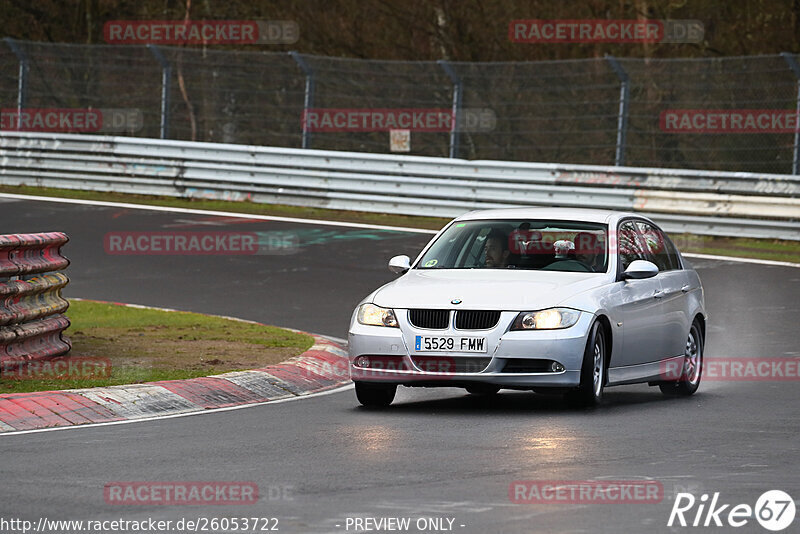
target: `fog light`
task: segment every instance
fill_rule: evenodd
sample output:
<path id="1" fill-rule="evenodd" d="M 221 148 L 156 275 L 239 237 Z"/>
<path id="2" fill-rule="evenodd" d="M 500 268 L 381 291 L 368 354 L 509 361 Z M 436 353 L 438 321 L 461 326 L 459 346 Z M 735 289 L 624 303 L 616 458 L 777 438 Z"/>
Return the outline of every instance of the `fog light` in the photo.
<path id="1" fill-rule="evenodd" d="M 553 361 L 550 365 L 550 371 L 553 372 L 561 372 L 565 370 L 565 367 L 561 364 L 559 362 Z"/>
<path id="2" fill-rule="evenodd" d="M 357 367 L 365 368 L 369 368 L 370 366 L 370 361 L 369 357 L 362 355 L 363 356 L 359 356 L 354 359 L 354 365 Z"/>

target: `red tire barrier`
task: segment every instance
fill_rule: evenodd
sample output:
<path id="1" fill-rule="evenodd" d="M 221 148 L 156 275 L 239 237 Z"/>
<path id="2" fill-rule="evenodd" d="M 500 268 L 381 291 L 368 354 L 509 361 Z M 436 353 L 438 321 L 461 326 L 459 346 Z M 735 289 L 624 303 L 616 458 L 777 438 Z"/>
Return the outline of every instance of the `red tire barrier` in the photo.
<path id="1" fill-rule="evenodd" d="M 17 280 L 0 283 L 0 326 L 28 322 L 46 316 L 62 313 L 68 308 L 69 304 L 61 295 L 61 291 L 67 284 L 69 280 L 63 273 L 53 273 L 34 277 L 27 280 Z"/>
<path id="2" fill-rule="evenodd" d="M 61 247 L 70 240 L 66 234 L 59 232 L 0 235 L 0 375 L 4 371 L 31 361 L 45 360 L 67 353 L 71 347 L 69 340 L 63 336 L 63 332 L 70 324 L 69 320 L 61 314 L 67 310 L 69 304 L 61 295 L 61 290 L 68 284 L 69 278 L 62 273 L 53 272 L 67 267 L 70 261 L 61 254 Z"/>
<path id="3" fill-rule="evenodd" d="M 61 247 L 69 241 L 68 236 L 61 232 L 48 232 L 46 233 L 0 235 L 0 277 L 4 277 L 49 272 L 65 269 L 69 264 L 69 260 L 61 255 Z"/>
<path id="4" fill-rule="evenodd" d="M 27 362 L 44 360 L 65 354 L 71 349 L 71 343 L 62 334 L 64 330 L 70 326 L 70 321 L 64 315 L 57 315 L 32 322 L 2 328 L 6 331 L 0 335 L 0 343 L 0 372 L 12 369 Z M 14 337 L 10 336 L 9 331 L 14 333 Z"/>

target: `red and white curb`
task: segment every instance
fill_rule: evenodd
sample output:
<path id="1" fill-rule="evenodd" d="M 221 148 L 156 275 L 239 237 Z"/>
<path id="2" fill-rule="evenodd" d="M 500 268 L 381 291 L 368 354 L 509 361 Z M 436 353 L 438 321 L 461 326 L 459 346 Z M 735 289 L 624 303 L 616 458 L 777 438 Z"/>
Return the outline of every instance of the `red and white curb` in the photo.
<path id="1" fill-rule="evenodd" d="M 347 353 L 341 345 L 323 336 L 308 334 L 314 338 L 315 344 L 304 353 L 281 363 L 258 369 L 226 373 L 207 377 L 95 388 L 10 394 L 0 394 L 0 433 L 99 423 L 130 421 L 193 413 L 306 396 L 341 387 L 349 383 Z"/>

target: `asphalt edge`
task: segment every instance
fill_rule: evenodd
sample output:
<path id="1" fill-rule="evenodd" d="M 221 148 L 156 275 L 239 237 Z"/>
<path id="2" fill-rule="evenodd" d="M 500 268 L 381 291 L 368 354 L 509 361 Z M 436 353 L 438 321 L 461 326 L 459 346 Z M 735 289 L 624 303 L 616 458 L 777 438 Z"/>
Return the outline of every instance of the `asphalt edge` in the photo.
<path id="1" fill-rule="evenodd" d="M 350 384 L 347 353 L 341 344 L 325 336 L 294 330 L 311 336 L 315 340 L 313 346 L 303 353 L 280 363 L 257 369 L 237 371 L 197 378 L 92 388 L 55 391 L 0 394 L 0 434 L 90 424 L 114 423 L 176 416 L 301 397 L 329 391 Z M 104 303 L 141 308 L 152 307 L 113 302 Z M 256 324 L 263 324 L 231 317 L 224 318 Z M 163 308 L 151 308 L 166 311 L 179 311 Z"/>

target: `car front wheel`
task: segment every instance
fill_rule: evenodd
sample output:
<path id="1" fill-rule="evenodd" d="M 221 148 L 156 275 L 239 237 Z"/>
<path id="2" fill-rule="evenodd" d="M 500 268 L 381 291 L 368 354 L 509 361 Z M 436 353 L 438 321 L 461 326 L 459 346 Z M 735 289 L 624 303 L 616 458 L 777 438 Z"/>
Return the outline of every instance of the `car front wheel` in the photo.
<path id="1" fill-rule="evenodd" d="M 385 407 L 390 405 L 394 399 L 396 392 L 397 384 L 379 384 L 360 382 L 355 382 L 355 390 L 358 401 L 365 407 Z"/>
<path id="2" fill-rule="evenodd" d="M 576 391 L 570 392 L 567 396 L 568 400 L 575 404 L 583 406 L 594 406 L 600 403 L 602 399 L 606 373 L 606 343 L 605 334 L 600 323 L 596 321 L 591 330 L 587 342 L 581 370 L 580 385 Z"/>
<path id="3" fill-rule="evenodd" d="M 699 386 L 702 374 L 703 354 L 703 338 L 698 324 L 696 321 L 692 324 L 686 344 L 683 367 L 679 381 L 667 382 L 659 384 L 661 391 L 665 394 L 671 396 L 689 396 L 696 392 Z"/>

